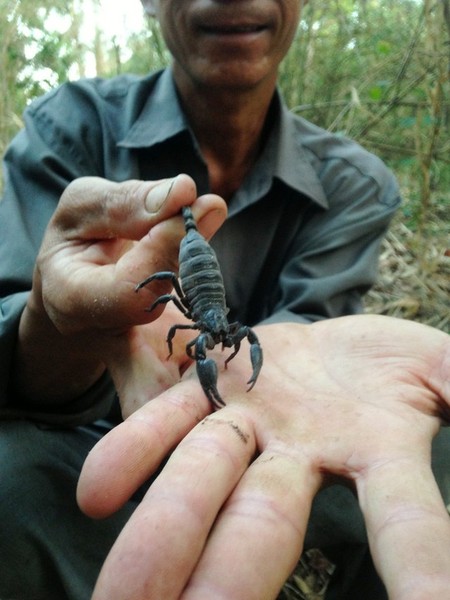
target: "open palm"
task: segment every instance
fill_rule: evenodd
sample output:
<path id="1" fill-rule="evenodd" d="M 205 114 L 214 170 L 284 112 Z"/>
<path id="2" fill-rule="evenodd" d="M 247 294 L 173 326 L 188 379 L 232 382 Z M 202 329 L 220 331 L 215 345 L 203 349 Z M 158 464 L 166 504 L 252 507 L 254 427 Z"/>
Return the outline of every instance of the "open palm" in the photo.
<path id="1" fill-rule="evenodd" d="M 414 323 L 383 317 L 356 315 L 310 325 L 280 324 L 256 328 L 265 352 L 265 363 L 258 383 L 249 395 L 244 392 L 249 359 L 243 350 L 218 379 L 227 407 L 208 416 L 209 407 L 195 378 L 186 379 L 137 411 L 101 441 L 87 460 L 80 480 L 79 501 L 84 511 L 99 517 L 114 511 L 155 470 L 164 456 L 176 445 L 171 458 L 124 529 L 106 561 L 93 596 L 96 600 L 126 597 L 130 599 L 274 598 L 301 554 L 312 498 L 330 477 L 344 479 L 355 487 L 366 523 L 372 555 L 392 599 L 445 598 L 450 588 L 450 521 L 430 467 L 431 440 L 448 414 L 450 402 L 450 338 L 441 332 Z"/>

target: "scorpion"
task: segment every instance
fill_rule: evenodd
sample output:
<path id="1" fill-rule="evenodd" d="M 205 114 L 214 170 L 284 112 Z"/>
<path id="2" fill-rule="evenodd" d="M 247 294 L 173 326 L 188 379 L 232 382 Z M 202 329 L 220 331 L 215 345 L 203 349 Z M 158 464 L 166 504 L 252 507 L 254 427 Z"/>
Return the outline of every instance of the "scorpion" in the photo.
<path id="1" fill-rule="evenodd" d="M 206 355 L 206 350 L 212 350 L 216 344 L 222 343 L 222 348 L 235 348 L 225 361 L 225 368 L 240 350 L 241 341 L 246 337 L 250 345 L 250 355 L 253 372 L 247 383 L 249 391 L 253 388 L 260 372 L 263 360 L 262 348 L 254 331 L 238 322 L 229 323 L 227 316 L 229 310 L 226 303 L 224 283 L 218 259 L 212 247 L 199 232 L 190 207 L 182 207 L 186 234 L 180 242 L 179 257 L 179 277 L 173 271 L 161 271 L 151 275 L 136 285 L 135 292 L 156 280 L 168 280 L 172 283 L 175 293 L 165 294 L 158 297 L 146 311 L 151 312 L 156 306 L 172 301 L 187 318 L 194 322 L 190 324 L 176 324 L 170 327 L 166 340 L 170 357 L 173 351 L 173 339 L 178 329 L 186 329 L 199 330 L 199 335 L 186 345 L 186 355 L 195 361 L 197 374 L 204 393 L 215 409 L 226 405 L 217 390 L 218 370 L 215 361 Z"/>

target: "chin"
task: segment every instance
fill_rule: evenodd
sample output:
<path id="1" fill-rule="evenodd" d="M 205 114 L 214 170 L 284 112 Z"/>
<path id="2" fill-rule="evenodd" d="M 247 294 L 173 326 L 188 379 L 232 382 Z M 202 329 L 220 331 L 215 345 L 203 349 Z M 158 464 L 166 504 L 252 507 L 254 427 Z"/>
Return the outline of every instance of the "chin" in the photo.
<path id="1" fill-rule="evenodd" d="M 259 69 L 253 65 L 236 63 L 232 64 L 227 64 L 210 66 L 204 72 L 204 76 L 199 74 L 197 81 L 205 86 L 221 89 L 250 90 L 255 89 L 267 82 L 274 83 L 276 80 L 277 73 L 266 69 Z"/>

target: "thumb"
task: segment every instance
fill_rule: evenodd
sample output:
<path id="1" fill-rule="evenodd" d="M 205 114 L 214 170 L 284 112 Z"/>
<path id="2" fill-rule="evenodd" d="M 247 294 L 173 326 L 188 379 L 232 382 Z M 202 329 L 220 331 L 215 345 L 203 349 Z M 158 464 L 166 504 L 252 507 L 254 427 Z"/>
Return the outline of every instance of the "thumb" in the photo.
<path id="1" fill-rule="evenodd" d="M 68 240 L 75 239 L 106 239 L 119 238 L 136 240 L 142 238 L 151 227 L 164 220 L 179 213 L 183 205 L 192 204 L 196 198 L 196 187 L 194 181 L 188 175 L 179 175 L 175 178 L 155 181 L 130 180 L 118 183 L 96 177 L 84 177 L 73 181 L 66 189 L 53 216 L 50 229 L 58 236 Z"/>

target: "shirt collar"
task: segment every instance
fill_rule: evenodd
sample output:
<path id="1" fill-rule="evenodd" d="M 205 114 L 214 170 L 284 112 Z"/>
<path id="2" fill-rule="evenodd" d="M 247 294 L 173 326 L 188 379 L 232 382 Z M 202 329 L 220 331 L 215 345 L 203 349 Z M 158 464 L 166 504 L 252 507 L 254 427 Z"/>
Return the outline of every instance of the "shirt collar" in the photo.
<path id="1" fill-rule="evenodd" d="M 180 105 L 171 70 L 169 67 L 163 71 L 158 79 L 152 92 L 139 116 L 123 139 L 117 144 L 122 147 L 133 148 L 148 148 L 165 141 L 184 131 L 190 130 Z"/>
<path id="2" fill-rule="evenodd" d="M 301 133 L 299 136 L 299 123 L 296 117 L 287 107 L 277 91 L 273 101 L 272 112 L 273 122 L 263 151 L 251 173 L 244 183 L 244 187 L 251 187 L 254 194 L 260 196 L 269 191 L 274 177 L 303 196 L 305 195 L 324 208 L 328 208 L 328 202 L 319 178 L 301 142 Z M 181 107 L 173 78 L 171 69 L 167 68 L 161 74 L 141 113 L 124 138 L 117 145 L 128 148 L 148 148 L 168 140 L 183 132 L 191 130 Z M 234 198 L 238 205 L 240 198 Z M 191 132 L 191 134 L 195 146 L 195 138 Z"/>
<path id="3" fill-rule="evenodd" d="M 268 118 L 270 119 L 268 136 L 262 152 L 253 168 L 247 176 L 242 186 L 231 200 L 229 204 L 229 214 L 232 215 L 269 193 L 275 179 L 279 180 L 287 187 L 295 192 L 299 199 L 309 198 L 321 207 L 327 209 L 329 204 L 319 177 L 309 157 L 308 152 L 301 142 L 302 136 L 302 122 L 288 109 L 277 91 L 274 97 Z"/>
<path id="4" fill-rule="evenodd" d="M 272 155 L 272 171 L 274 175 L 295 191 L 307 196 L 324 208 L 328 208 L 329 204 L 319 177 L 311 162 L 307 151 L 302 144 L 301 122 L 286 106 L 278 92 L 274 100 L 278 105 L 278 114 L 269 139 L 265 151 Z"/>

